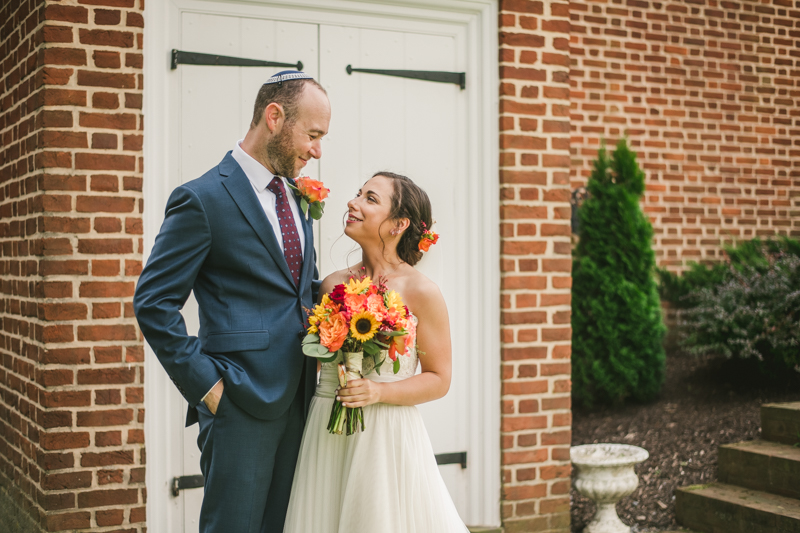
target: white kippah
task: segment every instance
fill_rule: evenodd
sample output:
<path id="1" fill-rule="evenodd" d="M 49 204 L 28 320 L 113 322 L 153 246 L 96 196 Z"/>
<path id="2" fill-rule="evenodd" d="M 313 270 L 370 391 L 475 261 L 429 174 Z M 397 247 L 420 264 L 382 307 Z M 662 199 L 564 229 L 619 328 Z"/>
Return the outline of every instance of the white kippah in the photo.
<path id="1" fill-rule="evenodd" d="M 264 83 L 264 85 L 268 84 L 281 83 L 285 81 L 289 81 L 303 79 L 313 79 L 313 77 L 303 72 L 291 70 L 287 70 L 278 73 L 270 77 L 267 82 Z"/>

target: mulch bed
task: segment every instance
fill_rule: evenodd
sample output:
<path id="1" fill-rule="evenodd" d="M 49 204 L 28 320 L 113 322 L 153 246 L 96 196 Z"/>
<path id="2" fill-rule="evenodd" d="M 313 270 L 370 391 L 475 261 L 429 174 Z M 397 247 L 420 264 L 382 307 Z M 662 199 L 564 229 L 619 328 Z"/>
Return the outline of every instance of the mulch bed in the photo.
<path id="1" fill-rule="evenodd" d="M 636 468 L 641 483 L 634 493 L 617 504 L 617 511 L 622 521 L 632 526 L 633 533 L 676 530 L 681 528 L 675 520 L 674 490 L 681 486 L 714 482 L 717 474 L 717 448 L 721 444 L 757 439 L 760 435 L 760 407 L 762 403 L 800 401 L 800 376 L 792 376 L 780 384 L 770 383 L 759 377 L 751 363 L 709 357 L 700 358 L 674 351 L 667 359 L 666 381 L 660 398 L 652 404 L 604 408 L 588 411 L 576 408 L 573 415 L 573 445 L 604 442 L 631 444 L 649 450 L 650 458 Z M 572 533 L 581 532 L 594 513 L 596 505 L 579 494 L 573 488 L 571 492 Z"/>

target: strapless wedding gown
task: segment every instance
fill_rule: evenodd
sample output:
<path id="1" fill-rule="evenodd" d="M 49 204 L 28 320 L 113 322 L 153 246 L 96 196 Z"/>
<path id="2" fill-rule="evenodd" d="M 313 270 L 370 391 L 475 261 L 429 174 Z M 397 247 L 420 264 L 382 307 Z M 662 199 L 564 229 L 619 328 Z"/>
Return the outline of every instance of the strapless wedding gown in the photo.
<path id="1" fill-rule="evenodd" d="M 329 434 L 327 426 L 338 384 L 336 363 L 322 363 L 319 383 L 312 401 L 301 446 L 285 524 L 284 533 L 467 533 L 467 529 L 459 516 L 438 469 L 432 447 L 420 413 L 416 407 L 376 404 L 364 407 L 365 430 L 350 436 Z M 376 382 L 400 381 L 415 375 L 418 361 L 415 351 L 411 350 L 409 355 L 398 356 L 401 363 L 399 373 L 393 374 L 391 361 L 382 366 L 380 376 L 366 365 L 371 359 L 365 360 L 364 376 Z"/>

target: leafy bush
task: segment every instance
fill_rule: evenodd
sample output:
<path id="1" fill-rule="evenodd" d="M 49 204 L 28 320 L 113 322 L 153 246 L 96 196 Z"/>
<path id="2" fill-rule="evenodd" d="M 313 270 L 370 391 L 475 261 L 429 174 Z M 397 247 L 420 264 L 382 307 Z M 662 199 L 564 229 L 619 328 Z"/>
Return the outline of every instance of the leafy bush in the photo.
<path id="1" fill-rule="evenodd" d="M 652 248 L 652 227 L 639 207 L 639 198 L 644 191 L 644 175 L 637 163 L 635 155 L 622 139 L 610 159 L 604 147 L 600 150 L 587 186 L 589 195 L 578 211 L 581 230 L 580 240 L 573 253 L 573 358 L 572 363 L 573 399 L 587 407 L 597 403 L 615 404 L 630 398 L 639 401 L 649 401 L 658 394 L 663 383 L 665 358 L 662 343 L 665 329 L 662 323 L 660 302 L 654 277 L 655 258 Z"/>
<path id="2" fill-rule="evenodd" d="M 660 279 L 659 292 L 662 299 L 682 309 L 692 308 L 698 304 L 692 294 L 701 289 L 716 287 L 731 279 L 735 273 L 750 268 L 762 273 L 766 271 L 777 256 L 787 254 L 800 257 L 800 241 L 785 237 L 763 241 L 757 238 L 749 241 L 743 241 L 733 246 L 724 247 L 728 259 L 726 262 L 709 265 L 690 263 L 687 270 L 681 275 L 672 273 L 665 269 L 656 269 Z"/>
<path id="3" fill-rule="evenodd" d="M 690 352 L 697 354 L 709 353 L 723 355 L 729 358 L 758 358 L 759 367 L 764 374 L 777 377 L 790 368 L 800 372 L 800 256 L 787 253 L 780 253 L 765 264 L 759 262 L 756 267 L 749 263 L 738 269 L 731 269 L 729 279 L 714 287 L 707 287 L 696 290 L 689 295 L 697 304 L 686 311 L 687 336 L 683 343 Z"/>

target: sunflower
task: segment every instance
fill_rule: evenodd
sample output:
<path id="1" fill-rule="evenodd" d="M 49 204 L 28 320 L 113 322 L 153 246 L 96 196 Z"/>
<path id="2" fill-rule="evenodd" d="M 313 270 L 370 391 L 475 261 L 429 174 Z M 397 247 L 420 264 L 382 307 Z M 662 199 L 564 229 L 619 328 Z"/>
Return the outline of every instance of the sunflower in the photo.
<path id="1" fill-rule="evenodd" d="M 362 279 L 358 280 L 354 278 L 350 278 L 349 282 L 345 286 L 345 292 L 348 294 L 360 294 L 367 290 L 372 283 L 371 278 L 367 276 Z"/>
<path id="2" fill-rule="evenodd" d="M 403 300 L 401 296 L 395 291 L 391 290 L 384 295 L 385 303 L 386 307 L 390 310 L 394 309 L 399 317 L 405 317 L 405 308 Z"/>
<path id="3" fill-rule="evenodd" d="M 358 341 L 364 342 L 373 338 L 380 325 L 373 314 L 367 311 L 363 311 L 353 316 L 350 323 L 350 331 L 353 338 Z"/>

